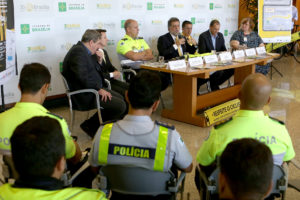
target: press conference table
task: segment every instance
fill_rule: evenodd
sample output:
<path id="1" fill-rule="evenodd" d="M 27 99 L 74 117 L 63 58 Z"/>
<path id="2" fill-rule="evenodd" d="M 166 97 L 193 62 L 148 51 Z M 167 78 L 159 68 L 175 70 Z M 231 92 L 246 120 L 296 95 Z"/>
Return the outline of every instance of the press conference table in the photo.
<path id="1" fill-rule="evenodd" d="M 242 83 L 245 78 L 250 74 L 255 73 L 255 64 L 263 65 L 267 64 L 267 61 L 278 56 L 278 54 L 268 54 L 265 58 L 255 59 L 247 59 L 243 62 L 234 62 L 230 65 L 222 66 L 218 66 L 214 68 L 205 69 L 195 69 L 190 67 L 173 70 L 171 70 L 167 67 L 161 68 L 144 65 L 140 68 L 156 71 L 171 73 L 173 76 L 173 109 L 163 109 L 161 114 L 163 117 L 198 126 L 202 127 L 206 127 L 206 121 L 205 117 L 197 114 L 198 110 L 202 109 L 222 103 L 237 98 Z M 209 78 L 211 72 L 222 70 L 226 69 L 234 69 L 234 85 L 230 87 L 211 92 L 198 96 L 197 95 L 197 78 L 201 78 L 205 79 Z"/>

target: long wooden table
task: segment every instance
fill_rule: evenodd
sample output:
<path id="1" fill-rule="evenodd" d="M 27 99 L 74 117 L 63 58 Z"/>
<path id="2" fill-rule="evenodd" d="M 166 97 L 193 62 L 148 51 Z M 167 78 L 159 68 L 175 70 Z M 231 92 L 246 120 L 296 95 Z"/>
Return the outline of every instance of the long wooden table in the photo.
<path id="1" fill-rule="evenodd" d="M 141 68 L 151 70 L 165 72 L 173 74 L 173 109 L 163 109 L 161 115 L 164 117 L 175 120 L 202 127 L 206 127 L 206 121 L 205 116 L 197 115 L 197 111 L 208 107 L 212 106 L 237 98 L 242 83 L 245 78 L 250 74 L 255 73 L 255 64 L 264 65 L 268 62 L 267 61 L 273 58 L 279 56 L 275 54 L 273 55 L 269 55 L 265 58 L 258 59 L 252 60 L 247 60 L 242 63 L 235 62 L 231 65 L 224 66 L 218 67 L 211 69 L 194 69 L 189 67 L 175 70 L 171 70 L 167 68 L 160 68 L 143 65 L 142 64 Z M 205 79 L 209 78 L 211 72 L 222 70 L 226 69 L 234 69 L 234 85 L 230 87 L 211 92 L 198 96 L 197 95 L 197 78 L 201 78 Z"/>

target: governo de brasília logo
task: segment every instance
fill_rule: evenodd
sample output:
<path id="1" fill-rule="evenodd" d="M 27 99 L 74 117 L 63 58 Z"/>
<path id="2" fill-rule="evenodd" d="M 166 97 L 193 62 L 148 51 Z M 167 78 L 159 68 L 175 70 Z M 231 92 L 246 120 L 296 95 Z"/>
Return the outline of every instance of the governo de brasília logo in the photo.
<path id="1" fill-rule="evenodd" d="M 58 2 L 59 12 L 66 12 L 67 11 L 67 7 L 66 2 Z"/>
<path id="2" fill-rule="evenodd" d="M 30 34 L 30 25 L 28 24 L 21 24 L 21 34 Z"/>

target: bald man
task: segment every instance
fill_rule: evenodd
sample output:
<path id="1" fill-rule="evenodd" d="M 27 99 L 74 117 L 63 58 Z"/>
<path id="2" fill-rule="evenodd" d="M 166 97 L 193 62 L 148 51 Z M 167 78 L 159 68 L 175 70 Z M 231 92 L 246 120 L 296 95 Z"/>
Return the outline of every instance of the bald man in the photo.
<path id="1" fill-rule="evenodd" d="M 216 158 L 220 156 L 226 147 L 228 143 L 241 138 L 252 138 L 264 143 L 271 149 L 273 155 L 274 163 L 281 166 L 283 162 L 290 161 L 295 155 L 291 139 L 287 130 L 283 122 L 271 118 L 263 113 L 263 107 L 271 101 L 270 95 L 272 90 L 271 82 L 263 75 L 258 73 L 249 75 L 244 81 L 241 89 L 239 93 L 240 105 L 240 109 L 232 119 L 222 124 L 213 127 L 208 138 L 203 143 L 197 155 L 197 161 L 204 172 L 209 175 L 215 167 Z"/>

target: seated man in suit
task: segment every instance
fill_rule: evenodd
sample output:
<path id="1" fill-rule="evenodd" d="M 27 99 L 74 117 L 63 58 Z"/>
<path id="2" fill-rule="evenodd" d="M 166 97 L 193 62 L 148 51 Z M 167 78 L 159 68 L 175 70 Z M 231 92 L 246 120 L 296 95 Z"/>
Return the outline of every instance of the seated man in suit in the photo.
<path id="1" fill-rule="evenodd" d="M 220 22 L 217 20 L 211 20 L 209 30 L 200 34 L 198 42 L 198 53 L 202 54 L 203 53 L 209 53 L 213 51 L 217 52 L 222 51 L 226 51 L 226 48 L 224 39 L 223 34 L 219 32 L 220 28 Z M 209 79 L 198 79 L 197 88 L 197 92 L 198 91 L 201 85 L 205 83 L 209 80 L 212 91 L 218 90 L 220 85 L 224 83 L 227 80 L 234 74 L 234 70 L 233 69 L 230 69 L 226 70 L 214 72 Z"/>
<path id="2" fill-rule="evenodd" d="M 106 200 L 105 195 L 101 190 L 93 190 L 85 188 L 64 188 L 64 184 L 60 179 L 65 169 L 65 150 L 66 142 L 60 124 L 56 119 L 45 116 L 43 117 L 34 117 L 22 123 L 15 129 L 11 139 L 12 158 L 19 177 L 14 184 L 5 184 L 0 187 L 0 199 L 12 200 L 27 199 L 36 200 L 59 199 L 63 199 L 78 200 L 82 199 L 99 200 Z"/>
<path id="3" fill-rule="evenodd" d="M 166 61 L 174 58 L 183 56 L 186 51 L 185 43 L 185 39 L 184 38 L 180 33 L 180 22 L 178 18 L 174 17 L 173 17 L 168 20 L 168 30 L 169 32 L 164 35 L 163 35 L 158 38 L 157 47 L 159 54 L 159 56 L 163 56 Z M 165 82 L 162 82 L 163 87 L 168 87 L 169 84 L 171 84 L 171 79 L 170 74 L 166 73 L 161 73 L 165 78 L 164 77 Z"/>
<path id="4" fill-rule="evenodd" d="M 192 30 L 192 26 L 193 26 L 191 22 L 189 21 L 184 21 L 182 24 L 182 34 L 185 38 L 186 42 L 185 40 L 186 53 L 187 52 L 190 54 L 194 54 L 196 52 L 197 48 L 198 48 L 197 43 L 193 37 L 191 36 Z"/>
<path id="5" fill-rule="evenodd" d="M 272 174 L 273 164 L 272 153 L 268 147 L 263 143 L 256 140 L 247 138 L 248 139 L 242 139 L 236 140 L 228 144 L 226 148 L 222 154 L 220 158 L 219 191 L 219 199 L 244 200 L 263 200 L 268 194 L 272 188 Z"/>
<path id="6" fill-rule="evenodd" d="M 105 125 L 99 129 L 95 137 L 89 159 L 91 166 L 97 167 L 103 165 L 120 165 L 140 167 L 156 171 L 162 171 L 166 172 L 170 170 L 174 167 L 186 172 L 191 172 L 192 168 L 192 158 L 186 146 L 178 133 L 173 126 L 166 125 L 160 122 L 154 122 L 150 117 L 153 112 L 157 109 L 159 102 L 161 83 L 160 78 L 156 73 L 148 71 L 141 71 L 131 81 L 128 92 L 126 92 L 126 98 L 129 103 L 129 114 L 124 117 L 124 119 L 117 122 Z M 124 196 L 113 191 L 112 199 L 151 199 L 150 196 L 144 198 L 132 195 Z M 155 199 L 169 199 L 165 196 L 160 198 L 156 197 Z"/>
<path id="7" fill-rule="evenodd" d="M 103 77 L 101 73 L 98 73 L 96 69 L 100 67 L 98 61 L 91 56 L 95 54 L 100 55 L 99 49 L 101 45 L 101 34 L 95 30 L 87 29 L 79 42 L 71 48 L 65 57 L 63 63 L 63 69 L 62 73 L 69 85 L 71 91 L 82 89 L 93 89 L 97 90 L 100 96 L 100 103 L 103 108 L 101 110 L 103 121 L 122 119 L 125 114 L 126 110 L 126 104 L 124 98 L 118 93 L 114 91 L 105 89 L 103 83 Z M 95 98 L 94 94 L 89 93 L 77 94 L 72 98 L 74 106 L 82 110 L 89 110 L 95 108 Z M 89 136 L 93 137 L 100 125 L 98 115 L 96 112 L 91 118 L 83 122 L 80 126 Z"/>
<path id="8" fill-rule="evenodd" d="M 241 89 L 239 93 L 240 105 L 240 110 L 228 121 L 224 123 L 213 127 L 208 138 L 203 142 L 197 154 L 197 161 L 201 169 L 208 175 L 215 169 L 216 158 L 221 155 L 228 143 L 234 140 L 244 138 L 253 138 L 265 143 L 271 150 L 274 158 L 274 164 L 280 165 L 284 162 L 290 161 L 295 156 L 295 152 L 293 146 L 290 136 L 283 122 L 274 119 L 264 114 L 263 107 L 271 101 L 270 97 L 272 90 L 272 86 L 269 80 L 263 74 L 257 73 L 259 74 L 251 74 L 243 81 Z"/>
<path id="9" fill-rule="evenodd" d="M 99 65 L 97 65 L 97 71 L 99 71 L 99 73 L 102 73 L 104 78 L 110 81 L 111 85 L 111 89 L 119 93 L 124 97 L 125 97 L 125 92 L 128 88 L 128 84 L 119 80 L 117 80 L 121 78 L 121 74 L 112 64 L 109 58 L 107 51 L 104 49 L 107 45 L 108 39 L 106 34 L 106 30 L 102 29 L 97 29 L 101 36 L 100 39 L 100 45 L 99 43 L 100 48 L 98 49 L 99 53 L 100 54 L 95 55 L 96 59 L 99 61 Z M 102 84 L 105 85 L 104 81 Z"/>

